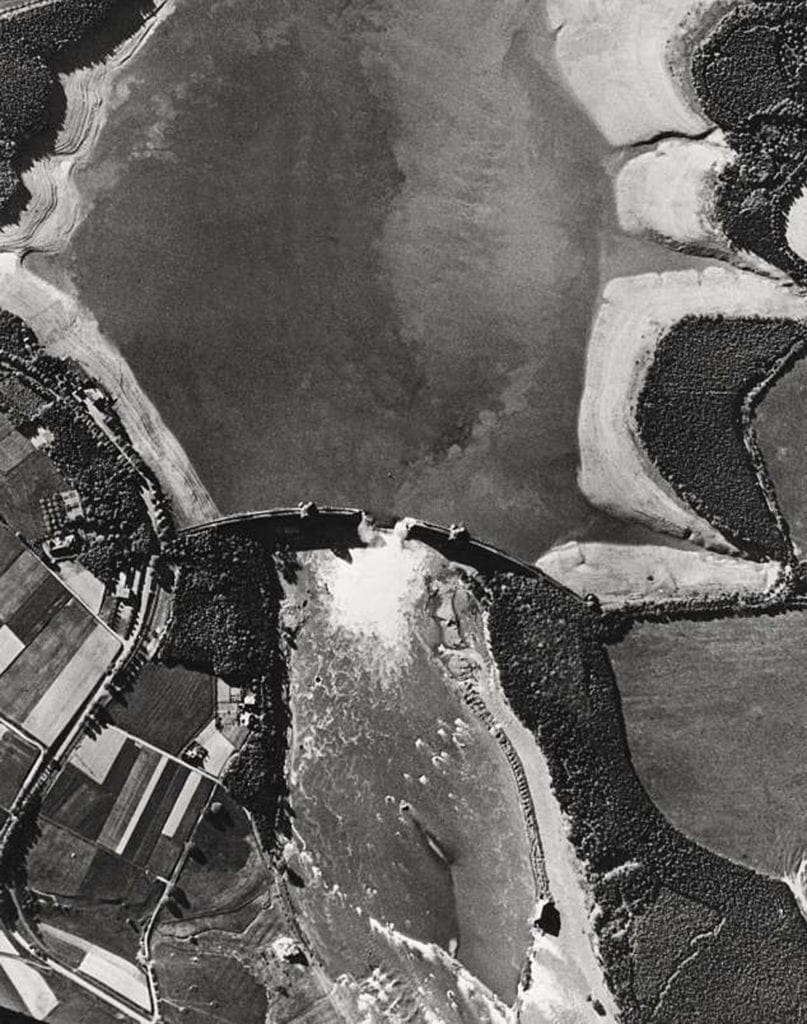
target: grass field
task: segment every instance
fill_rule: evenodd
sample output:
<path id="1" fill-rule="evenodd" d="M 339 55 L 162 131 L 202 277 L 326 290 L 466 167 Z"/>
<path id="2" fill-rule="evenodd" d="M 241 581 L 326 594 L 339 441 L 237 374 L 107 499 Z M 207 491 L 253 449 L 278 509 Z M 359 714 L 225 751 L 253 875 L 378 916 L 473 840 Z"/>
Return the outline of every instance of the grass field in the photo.
<path id="1" fill-rule="evenodd" d="M 804 829 L 807 807 L 803 753 L 807 729 L 807 707 L 804 700 L 804 652 L 807 645 L 807 617 L 795 612 L 770 618 L 638 625 L 610 651 L 622 700 L 628 739 L 637 773 L 656 804 L 674 825 L 710 850 L 779 877 L 807 853 L 807 836 Z"/>
<path id="2" fill-rule="evenodd" d="M 199 962 L 189 962 L 186 944 L 160 940 L 156 946 L 154 956 L 156 962 L 161 994 L 165 1001 L 166 1021 L 186 1024 L 203 1024 L 212 1020 L 234 1024 L 252 1024 L 266 1019 L 267 1002 L 265 990 L 234 958 L 193 951 Z M 184 1012 L 178 1013 L 175 1006 L 181 1006 Z"/>
<path id="3" fill-rule="evenodd" d="M 215 711 L 215 682 L 212 677 L 185 669 L 148 664 L 138 678 L 132 690 L 121 697 L 120 702 L 112 705 L 113 720 L 122 728 L 173 754 L 178 754 L 213 718 Z"/>
<path id="4" fill-rule="evenodd" d="M 135 906 L 148 902 L 151 885 L 143 872 L 134 865 L 111 853 L 98 849 L 80 891 L 85 898 L 101 901 L 120 899 L 125 903 Z"/>
<path id="5" fill-rule="evenodd" d="M 258 860 L 255 871 L 246 871 L 251 849 L 248 840 L 252 830 L 242 809 L 224 791 L 218 790 L 214 799 L 222 803 L 226 813 L 215 822 L 206 816 L 199 823 L 192 838 L 197 852 L 187 860 L 178 882 L 190 903 L 190 911 L 193 915 L 225 913 L 235 902 L 242 902 L 245 889 L 266 884 L 262 863 Z"/>
<path id="6" fill-rule="evenodd" d="M 19 530 L 29 542 L 41 541 L 46 535 L 46 530 L 40 507 L 40 501 L 67 487 L 67 483 L 44 453 L 32 448 L 26 458 L 7 474 L 0 474 L 0 510 L 14 530 Z"/>
<path id="7" fill-rule="evenodd" d="M 29 885 L 36 891 L 74 897 L 80 890 L 84 879 L 97 852 L 93 844 L 47 820 L 40 821 L 41 834 L 31 853 L 28 862 Z"/>
<path id="8" fill-rule="evenodd" d="M 6 729 L 0 735 L 0 806 L 9 809 L 15 798 L 19 789 L 33 766 L 38 755 L 36 748 L 11 731 Z"/>
<path id="9" fill-rule="evenodd" d="M 95 849 L 78 892 L 60 898 L 58 908 L 47 901 L 40 901 L 38 916 L 43 921 L 131 960 L 136 956 L 138 945 L 138 923 L 151 911 L 162 887 L 153 882 L 137 867 L 106 851 Z"/>
<path id="10" fill-rule="evenodd" d="M 89 942 L 96 943 L 122 956 L 133 958 L 137 949 L 137 923 L 153 906 L 161 888 L 140 868 L 45 819 L 41 834 L 29 857 L 29 883 L 34 892 L 57 895 L 58 907 L 48 898 L 41 898 L 38 913 L 42 921 Z"/>

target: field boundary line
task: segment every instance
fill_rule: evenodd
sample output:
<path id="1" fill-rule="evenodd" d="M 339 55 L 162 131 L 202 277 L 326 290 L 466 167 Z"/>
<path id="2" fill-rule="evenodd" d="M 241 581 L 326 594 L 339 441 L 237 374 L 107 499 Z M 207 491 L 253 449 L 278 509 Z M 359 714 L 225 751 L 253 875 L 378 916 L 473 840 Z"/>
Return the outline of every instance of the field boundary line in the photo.
<path id="1" fill-rule="evenodd" d="M 135 743 L 141 745 L 166 758 L 176 763 L 210 781 L 215 785 L 219 785 L 221 780 L 215 776 L 196 765 L 191 764 L 183 759 L 178 755 L 172 754 L 155 744 L 133 734 L 113 721 L 105 728 L 112 728 L 124 735 Z"/>

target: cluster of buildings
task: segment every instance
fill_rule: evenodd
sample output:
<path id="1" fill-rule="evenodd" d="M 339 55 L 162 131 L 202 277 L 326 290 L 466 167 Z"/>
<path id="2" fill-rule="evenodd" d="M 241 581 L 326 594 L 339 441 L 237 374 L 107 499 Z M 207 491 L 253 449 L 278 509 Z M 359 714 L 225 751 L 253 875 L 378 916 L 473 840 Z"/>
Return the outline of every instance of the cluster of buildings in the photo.
<path id="1" fill-rule="evenodd" d="M 74 558 L 79 554 L 82 548 L 81 526 L 84 520 L 84 512 L 78 491 L 70 487 L 40 500 L 41 511 L 48 537 L 43 542 L 43 549 L 46 555 L 56 562 Z"/>

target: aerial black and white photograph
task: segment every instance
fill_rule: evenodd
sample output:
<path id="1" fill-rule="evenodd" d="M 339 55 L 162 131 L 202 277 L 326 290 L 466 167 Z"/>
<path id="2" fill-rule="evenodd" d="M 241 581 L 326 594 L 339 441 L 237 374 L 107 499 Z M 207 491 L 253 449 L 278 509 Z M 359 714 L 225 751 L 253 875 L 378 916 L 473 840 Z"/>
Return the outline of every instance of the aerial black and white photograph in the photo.
<path id="1" fill-rule="evenodd" d="M 807 1024 L 807 668 L 807 0 L 0 0 L 0 1024 Z"/>

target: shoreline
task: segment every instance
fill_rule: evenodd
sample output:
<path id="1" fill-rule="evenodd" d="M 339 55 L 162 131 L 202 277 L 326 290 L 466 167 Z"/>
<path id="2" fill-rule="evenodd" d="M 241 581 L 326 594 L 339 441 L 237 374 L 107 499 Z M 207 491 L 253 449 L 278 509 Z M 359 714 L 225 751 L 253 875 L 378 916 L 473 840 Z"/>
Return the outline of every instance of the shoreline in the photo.
<path id="1" fill-rule="evenodd" d="M 47 351 L 57 356 L 74 358 L 109 391 L 116 401 L 116 407 L 133 442 L 152 468 L 170 500 L 179 526 L 191 526 L 216 516 L 217 509 L 178 441 L 165 425 L 158 411 L 142 390 L 123 355 L 102 335 L 94 318 L 71 297 L 25 269 L 17 256 L 4 252 L 0 257 L 0 306 L 19 316 L 30 325 Z"/>
<path id="2" fill-rule="evenodd" d="M 656 469 L 641 445 L 635 420 L 636 403 L 658 344 L 670 328 L 688 316 L 784 317 L 803 322 L 807 317 L 807 298 L 765 277 L 726 266 L 712 266 L 701 272 L 694 269 L 613 279 L 605 286 L 602 302 L 590 333 L 583 394 L 579 413 L 580 463 L 580 488 L 592 504 L 621 519 L 640 522 L 664 534 L 691 539 L 721 553 L 736 553 L 736 548 L 718 530 L 687 506 Z"/>
<path id="3" fill-rule="evenodd" d="M 521 761 L 538 822 L 545 868 L 552 900 L 559 910 L 562 924 L 560 934 L 556 939 L 535 931 L 531 966 L 537 977 L 533 977 L 529 988 L 520 990 L 517 1005 L 520 1017 L 534 999 L 529 993 L 541 987 L 540 970 L 548 972 L 552 981 L 550 991 L 558 986 L 562 970 L 553 964 L 560 956 L 565 968 L 581 973 L 588 990 L 617 1018 L 616 1005 L 607 984 L 597 951 L 597 941 L 592 925 L 593 902 L 586 888 L 586 873 L 571 844 L 565 819 L 553 791 L 552 781 L 547 761 L 534 735 L 518 719 L 507 701 L 500 682 L 498 665 L 492 657 L 494 685 L 482 690 L 482 695 Z M 581 1011 L 589 1010 L 583 998 L 575 1008 Z M 575 990 L 566 988 L 563 996 L 574 998 Z M 486 623 L 486 641 L 491 652 L 490 640 Z"/>
<path id="4" fill-rule="evenodd" d="M 125 428 L 154 470 L 171 501 L 180 526 L 194 525 L 218 515 L 216 507 L 181 446 L 138 382 L 122 353 L 102 334 L 94 317 L 75 297 L 26 267 L 25 258 L 33 254 L 53 255 L 62 251 L 92 205 L 76 187 L 76 173 L 88 164 L 111 107 L 116 104 L 117 77 L 176 8 L 176 0 L 163 0 L 139 30 L 119 45 L 108 59 L 59 76 L 67 99 L 65 121 L 57 137 L 53 153 L 35 161 L 22 177 L 31 197 L 17 224 L 0 228 L 0 305 L 27 321 L 48 350 L 56 355 L 75 358 L 112 393 Z"/>

